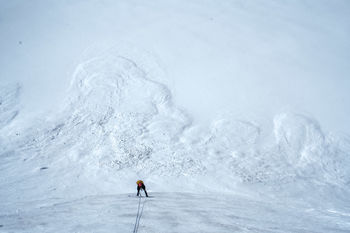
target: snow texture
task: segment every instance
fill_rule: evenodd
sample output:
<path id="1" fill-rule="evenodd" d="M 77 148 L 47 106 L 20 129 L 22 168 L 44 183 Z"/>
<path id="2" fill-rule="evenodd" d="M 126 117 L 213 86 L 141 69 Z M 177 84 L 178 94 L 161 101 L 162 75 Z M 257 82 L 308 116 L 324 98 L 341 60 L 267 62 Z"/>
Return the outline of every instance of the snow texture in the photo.
<path id="1" fill-rule="evenodd" d="M 0 48 L 8 55 L 0 57 L 2 79 L 0 85 L 0 232 L 131 232 L 134 226 L 139 202 L 141 213 L 138 232 L 350 232 L 350 226 L 350 139 L 349 135 L 325 130 L 318 119 L 322 118 L 327 125 L 348 128 L 347 122 L 341 121 L 347 115 L 348 85 L 347 76 L 348 46 L 342 38 L 348 38 L 347 23 L 337 24 L 341 18 L 347 19 L 349 4 L 342 0 L 330 8 L 340 13 L 324 11 L 330 4 L 325 1 L 315 4 L 311 1 L 292 3 L 262 2 L 252 3 L 223 1 L 219 3 L 209 1 L 184 3 L 150 1 L 146 3 L 78 1 L 74 4 L 55 3 L 56 10 L 37 0 L 35 4 L 43 14 L 31 20 L 38 25 L 33 32 L 26 29 L 24 19 L 37 11 L 29 11 L 17 21 L 13 19 L 12 11 L 21 12 L 28 3 L 1 1 L 1 33 L 10 35 L 1 38 Z M 71 82 L 62 101 L 55 101 L 50 92 L 61 78 Z M 139 199 L 135 196 L 137 179 L 143 179 L 151 197 Z M 42 32 L 49 41 L 67 41 L 78 46 L 59 44 L 55 52 L 52 44 L 40 43 L 34 32 Z M 15 50 L 8 45 L 18 34 L 10 28 L 23 28 L 23 36 L 27 41 L 19 41 Z M 38 113 L 33 104 L 36 99 L 34 92 L 43 100 L 37 104 L 50 105 L 52 109 Z M 216 117 L 207 124 L 199 124 L 196 111 Z M 114 42 L 102 47 L 90 45 L 109 34 Z M 178 86 L 170 80 L 175 77 L 182 81 L 188 79 L 182 96 Z M 76 9 L 85 9 L 94 22 L 79 18 Z M 322 56 L 317 57 L 318 46 L 323 47 L 337 60 Z M 81 31 L 79 25 L 94 29 L 71 40 L 69 36 Z M 339 46 L 329 46 L 329 35 L 337 35 Z M 63 36 L 54 40 L 48 35 L 53 31 L 61 32 Z M 323 12 L 325 16 L 316 23 L 310 18 Z M 218 86 L 211 86 L 211 77 L 221 78 Z M 57 30 L 62 22 L 67 23 L 69 31 Z M 227 111 L 217 114 L 217 106 L 225 106 Z M 320 99 L 320 93 L 328 93 L 329 100 Z M 62 13 L 66 22 L 53 20 Z M 86 52 L 79 59 L 71 54 L 79 54 L 83 48 Z M 244 114 L 251 110 L 256 108 L 255 117 Z M 129 42 L 114 41 L 116 34 Z M 180 104 L 185 98 L 190 100 L 185 108 Z M 91 17 L 97 8 L 101 18 Z M 201 100 L 194 104 L 189 96 Z M 45 64 L 43 57 L 53 57 Z M 310 40 L 321 34 L 319 41 Z M 74 70 L 73 75 L 67 75 L 69 69 Z M 78 23 L 69 26 L 68 20 Z M 120 23 L 111 31 L 114 22 Z M 209 111 L 200 111 L 204 105 Z M 67 50 L 67 60 L 62 54 Z M 334 117 L 330 109 L 334 105 Z M 57 61 L 58 67 L 51 69 Z M 188 111 L 193 106 L 194 112 Z"/>
<path id="2" fill-rule="evenodd" d="M 243 196 L 218 194 L 214 195 L 186 193 L 168 193 L 154 193 L 151 198 L 142 198 L 140 204 L 141 217 L 138 232 L 156 233 L 161 232 L 187 232 L 191 233 L 200 232 L 252 232 L 256 233 L 265 232 L 293 232 L 297 233 L 320 232 L 346 232 L 349 228 L 349 214 L 329 209 L 316 208 L 298 202 L 278 203 L 269 201 L 253 200 Z M 7 224 L 1 227 L 9 232 L 90 232 L 98 233 L 107 232 L 132 232 L 138 207 L 138 198 L 133 195 L 122 194 L 118 195 L 89 196 L 71 201 L 65 201 L 60 199 L 50 200 L 31 202 L 28 207 L 20 203 L 21 210 L 14 211 L 2 216 L 2 221 Z"/>
<path id="3" fill-rule="evenodd" d="M 250 121 L 225 118 L 214 121 L 209 130 L 200 130 L 193 125 L 189 116 L 172 102 L 171 93 L 167 86 L 149 77 L 146 72 L 131 59 L 111 52 L 91 59 L 78 66 L 72 80 L 68 98 L 60 112 L 22 130 L 16 127 L 2 128 L 1 146 L 2 150 L 1 179 L 2 220 L 6 225 L 2 228 L 12 232 L 58 232 L 57 226 L 44 216 L 52 216 L 56 219 L 67 218 L 59 223 L 65 225 L 61 232 L 89 231 L 90 225 L 88 218 L 94 218 L 98 210 L 111 211 L 110 224 L 105 229 L 116 229 L 120 232 L 127 232 L 132 222 L 135 200 L 120 196 L 100 196 L 112 193 L 122 193 L 133 190 L 133 183 L 139 177 L 144 177 L 151 190 L 200 192 L 194 196 L 179 195 L 160 193 L 150 200 L 148 214 L 146 210 L 140 224 L 140 231 L 149 232 L 264 232 L 309 232 L 315 223 L 319 229 L 317 233 L 332 227 L 336 230 L 349 229 L 347 210 L 337 209 L 346 207 L 349 180 L 349 138 L 324 134 L 315 119 L 299 114 L 281 113 L 274 118 L 273 138 L 263 140 L 260 126 Z M 266 208 L 267 203 L 252 204 L 252 200 L 244 200 L 244 207 L 232 196 L 228 200 L 219 198 L 212 200 L 209 193 L 219 191 L 230 193 L 247 193 L 245 198 L 259 200 L 259 195 L 272 195 L 277 200 L 287 196 L 287 205 L 300 198 L 313 208 L 321 208 L 321 212 L 314 215 L 313 225 L 309 222 L 310 214 L 304 207 L 292 205 L 295 211 L 276 205 Z M 4 93 L 2 121 L 9 125 L 16 117 L 16 102 L 20 89 L 16 86 Z M 340 216 L 341 225 L 323 225 L 323 218 L 329 218 L 339 211 L 346 214 Z M 262 211 L 264 216 L 280 222 L 279 213 L 292 218 L 275 226 L 256 213 Z M 82 224 L 64 222 L 86 210 L 88 214 L 86 218 L 77 218 Z M 165 215 L 165 223 L 155 227 L 153 223 L 159 214 Z M 47 207 L 37 207 L 38 203 L 55 202 Z M 157 206 L 164 208 L 163 201 L 169 205 L 165 214 Z M 102 222 L 93 224 L 97 233 L 105 231 L 97 227 Z M 187 209 L 187 204 L 195 202 L 195 209 Z M 322 205 L 332 209 L 333 213 L 322 209 Z M 110 209 L 113 203 L 121 210 Z M 246 212 L 241 213 L 241 208 L 249 208 Z M 299 214 L 304 211 L 303 218 L 299 220 Z M 8 214 L 14 210 L 18 208 L 18 213 Z M 65 204 L 64 198 L 73 201 Z M 183 217 L 188 214 L 189 222 Z M 272 210 L 272 216 L 265 215 Z M 197 222 L 201 224 L 196 228 Z"/>

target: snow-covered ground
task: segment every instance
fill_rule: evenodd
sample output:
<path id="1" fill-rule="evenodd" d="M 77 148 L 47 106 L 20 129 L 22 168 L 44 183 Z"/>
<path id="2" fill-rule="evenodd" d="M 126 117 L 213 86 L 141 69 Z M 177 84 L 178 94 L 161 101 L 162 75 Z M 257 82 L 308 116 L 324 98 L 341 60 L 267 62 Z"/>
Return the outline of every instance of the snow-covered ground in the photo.
<path id="1" fill-rule="evenodd" d="M 147 200 L 139 232 L 320 232 L 349 230 L 349 205 L 348 197 L 350 146 L 348 137 L 323 133 L 315 120 L 299 114 L 280 114 L 275 117 L 273 137 L 267 138 L 256 123 L 242 120 L 226 119 L 215 121 L 207 131 L 196 128 L 186 113 L 173 104 L 169 89 L 162 83 L 149 79 L 146 72 L 133 61 L 111 52 L 78 65 L 71 84 L 70 94 L 62 108 L 46 119 L 29 123 L 15 120 L 20 108 L 18 101 L 20 89 L 17 85 L 2 87 L 2 106 L 1 153 L 0 187 L 2 232 L 127 232 L 131 230 L 138 200 L 133 197 L 117 194 L 135 192 L 135 180 L 141 178 L 145 180 L 153 199 Z"/>
<path id="2" fill-rule="evenodd" d="M 294 202 L 281 202 L 269 200 L 250 199 L 239 195 L 232 195 L 192 193 L 154 193 L 148 198 L 138 198 L 133 194 L 89 196 L 71 201 L 60 199 L 39 200 L 32 202 L 18 203 L 18 208 L 1 216 L 1 221 L 6 224 L 1 229 L 10 232 L 85 232 L 132 232 L 137 224 L 136 217 L 139 210 L 139 218 L 138 232 L 153 233 L 164 232 L 255 232 L 294 232 L 298 233 L 323 232 L 348 232 L 350 225 L 350 215 L 333 209 L 316 208 L 306 203 Z"/>
<path id="3" fill-rule="evenodd" d="M 347 118 L 349 112 L 348 45 L 350 5 L 347 1 L 297 1 L 293 2 L 261 1 L 252 2 L 240 1 L 178 1 L 93 1 L 57 2 L 50 6 L 44 1 L 1 1 L 0 76 L 0 232 L 133 232 L 139 202 L 142 212 L 138 232 L 350 232 L 350 139 Z M 143 179 L 152 197 L 139 199 L 134 197 L 137 179 Z"/>

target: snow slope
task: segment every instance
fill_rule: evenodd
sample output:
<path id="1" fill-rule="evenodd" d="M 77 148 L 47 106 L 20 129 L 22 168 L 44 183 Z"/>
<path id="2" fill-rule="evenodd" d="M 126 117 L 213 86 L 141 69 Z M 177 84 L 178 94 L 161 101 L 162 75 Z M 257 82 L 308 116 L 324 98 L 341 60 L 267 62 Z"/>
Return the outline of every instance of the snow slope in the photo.
<path id="1" fill-rule="evenodd" d="M 181 191 L 207 193 L 218 192 L 246 194 L 248 199 L 256 200 L 264 196 L 266 202 L 270 197 L 275 203 L 284 202 L 296 209 L 292 215 L 298 216 L 298 211 L 306 211 L 289 204 L 299 200 L 313 208 L 320 208 L 322 213 L 317 218 L 328 218 L 328 209 L 346 214 L 340 216 L 341 225 L 334 225 L 334 230 L 348 229 L 347 223 L 349 183 L 349 138 L 325 134 L 314 119 L 298 114 L 282 113 L 274 118 L 273 137 L 266 139 L 259 125 L 253 122 L 231 119 L 221 119 L 214 122 L 208 130 L 203 130 L 193 125 L 189 116 L 173 104 L 170 91 L 164 84 L 153 80 L 135 62 L 112 51 L 104 55 L 93 58 L 79 65 L 74 75 L 67 100 L 60 111 L 46 119 L 30 124 L 25 127 L 16 124 L 16 112 L 6 105 L 14 107 L 20 88 L 15 87 L 4 93 L 2 121 L 7 123 L 1 130 L 1 197 L 3 210 L 2 220 L 12 229 L 36 232 L 57 231 L 57 227 L 43 217 L 38 217 L 45 223 L 34 222 L 19 226 L 18 218 L 32 222 L 30 213 L 42 215 L 35 203 L 52 203 L 54 207 L 65 200 L 75 202 L 84 196 L 97 195 L 91 201 L 108 198 L 100 195 L 105 194 L 133 192 L 134 181 L 140 177 L 146 180 L 151 191 Z M 245 221 L 237 226 L 230 222 L 220 222 L 227 210 L 221 210 L 217 216 L 208 217 L 203 228 L 208 228 L 208 232 L 217 231 L 259 232 L 260 227 L 269 232 L 272 225 L 264 221 L 260 223 L 249 223 Z M 299 232 L 297 228 L 293 228 L 295 219 L 290 223 L 273 228 L 272 232 L 286 231 Z M 148 224 L 141 226 L 147 232 L 192 232 L 181 228 L 165 230 L 148 229 Z M 300 226 L 306 233 L 310 227 L 307 213 Z M 212 205 L 220 209 L 221 199 L 203 205 L 208 208 Z M 47 211 L 59 219 L 60 211 L 50 207 Z M 130 227 L 130 218 L 125 226 L 114 226 L 121 232 Z M 69 225 L 67 229 L 84 231 L 85 227 Z M 179 205 L 177 220 L 185 210 L 181 209 L 181 203 L 174 202 L 174 206 Z M 9 215 L 15 209 L 29 213 Z M 181 219 L 178 223 L 167 222 L 164 227 L 180 224 Z M 318 225 L 320 232 L 330 226 Z M 289 213 L 277 206 L 273 206 L 289 216 Z M 63 208 L 79 208 L 74 205 Z M 248 213 L 260 211 L 249 209 Z M 277 214 L 271 217 L 278 221 Z M 207 200 L 207 196 L 197 198 Z M 194 202 L 190 197 L 186 202 Z M 178 197 L 174 197 L 174 201 L 179 201 Z M 97 208 L 103 208 L 103 202 Z M 259 214 L 254 221 L 259 221 Z M 249 200 L 243 204 L 249 205 Z"/>
<path id="2" fill-rule="evenodd" d="M 174 100 L 188 112 L 199 123 L 207 125 L 221 113 L 229 111 L 236 117 L 261 121 L 271 131 L 271 120 L 278 112 L 291 111 L 302 112 L 317 118 L 325 130 L 350 133 L 350 126 L 346 123 L 350 112 L 348 105 L 350 100 L 348 71 L 349 51 L 349 2 L 345 0 L 330 1 L 326 0 L 298 0 L 290 2 L 256 0 L 252 2 L 241 0 L 199 0 L 183 1 L 173 0 L 131 1 L 95 0 L 60 1 L 50 2 L 39 0 L 31 2 L 20 0 L 2 0 L 0 10 L 1 19 L 0 24 L 0 76 L 1 82 L 16 81 L 23 84 L 23 107 L 21 117 L 35 116 L 50 109 L 55 112 L 55 108 L 66 95 L 66 91 L 76 66 L 115 45 L 128 53 L 134 51 L 133 61 L 137 59 L 146 62 L 152 57 L 162 70 L 163 76 L 174 95 Z M 147 59 L 140 59 L 144 53 L 150 54 Z"/>
<path id="3" fill-rule="evenodd" d="M 207 175 L 239 182 L 260 183 L 276 185 L 313 179 L 313 183 L 328 184 L 343 187 L 349 183 L 349 139 L 325 134 L 314 119 L 299 114 L 281 113 L 274 118 L 274 135 L 268 141 L 257 123 L 235 119 L 222 119 L 215 121 L 207 132 L 194 127 L 188 115 L 173 104 L 169 89 L 163 84 L 153 80 L 132 60 L 118 55 L 108 54 L 101 57 L 94 58 L 78 66 L 73 79 L 66 105 L 50 119 L 21 131 L 15 125 L 9 131 L 3 130 L 11 135 L 1 141 L 9 148 L 3 153 L 27 153 L 24 157 L 25 163 L 37 162 L 43 165 L 57 163 L 63 167 L 68 161 L 80 164 L 89 176 L 98 176 L 108 172 L 125 174 L 124 172 L 157 178 L 170 176 L 185 177 L 199 175 Z M 18 88 L 14 88 L 13 93 L 6 96 L 17 97 Z M 9 116 L 8 111 L 4 111 L 4 122 L 6 121 Z M 17 139 L 12 144 L 7 142 L 8 137 Z M 9 99 L 10 104 L 16 100 Z"/>
<path id="4" fill-rule="evenodd" d="M 223 82 L 231 92 L 240 94 L 227 96 L 219 91 L 205 91 L 205 95 L 221 96 L 235 103 L 227 107 L 228 113 L 220 114 L 208 125 L 199 124 L 195 113 L 188 111 L 192 104 L 182 107 L 176 85 L 168 81 L 175 75 L 181 78 L 195 77 L 189 82 L 199 83 L 191 87 L 191 96 L 203 98 L 201 83 L 210 83 L 205 75 L 210 60 L 200 60 L 202 44 L 188 48 L 188 57 L 162 40 L 159 45 L 142 44 L 149 52 L 124 42 L 117 45 L 85 48 L 90 42 L 84 42 L 85 55 L 76 60 L 73 75 L 63 76 L 71 82 L 61 104 L 48 97 L 49 84 L 41 96 L 53 107 L 42 114 L 29 110 L 28 89 L 41 91 L 28 81 L 3 79 L 0 90 L 0 232 L 125 232 L 132 231 L 138 199 L 127 196 L 135 192 L 135 180 L 142 178 L 154 198 L 147 200 L 139 231 L 145 232 L 349 232 L 350 135 L 325 131 L 314 115 L 288 107 L 282 112 L 278 106 L 299 104 L 292 99 L 296 94 L 289 96 L 281 95 L 288 87 L 287 79 L 276 79 L 276 72 L 264 84 L 260 78 L 268 77 L 249 72 L 228 83 Z M 170 2 L 166 3 L 150 2 L 151 5 L 168 11 L 154 14 L 161 18 L 151 22 L 173 19 L 162 15 L 174 8 L 182 8 L 183 22 L 179 16 L 172 18 L 183 26 L 189 24 L 190 29 L 184 33 L 177 27 L 171 28 L 168 36 L 181 31 L 179 38 L 196 38 L 195 25 L 202 25 L 200 32 L 205 33 L 205 27 L 195 20 L 212 7 L 221 21 L 218 27 L 211 28 L 210 32 L 231 32 L 230 13 L 235 12 L 234 18 L 250 19 L 248 25 L 252 27 L 260 14 L 270 6 L 278 7 L 278 3 L 245 5 L 241 2 L 216 4 L 210 1 L 204 3 L 192 2 L 189 8 Z M 337 82 L 339 93 L 335 99 L 344 98 L 345 104 L 341 103 L 334 112 L 339 117 L 347 114 L 347 97 L 342 90 L 347 90 L 342 64 L 335 66 L 330 65 L 326 70 L 338 67 Z M 309 81 L 315 89 L 328 85 L 318 85 L 312 68 L 305 73 L 312 74 L 306 83 L 297 78 L 298 85 L 289 92 L 304 89 L 297 98 L 315 99 L 320 106 L 323 101 L 320 96 L 307 92 Z M 249 109 L 258 107 L 263 102 L 255 101 L 262 92 L 269 91 L 264 85 L 271 87 L 283 101 L 278 102 L 276 97 L 266 99 L 262 106 L 270 113 L 254 112 L 255 117 L 249 117 Z M 123 6 L 137 14 L 151 6 L 142 4 L 121 2 L 111 4 L 119 11 Z M 90 11 L 95 3 L 109 14 L 106 5 L 92 2 L 77 2 L 71 10 L 84 6 Z M 287 64 L 298 64 L 287 52 L 290 61 L 273 64 L 282 65 L 277 73 L 291 71 Z M 142 17 L 121 24 L 141 31 Z M 266 48 L 258 51 L 272 50 L 270 56 L 280 58 L 281 52 L 268 41 Z M 242 55 L 244 50 L 238 49 L 243 60 L 257 63 L 257 58 Z M 8 67 L 1 74 L 24 75 L 23 71 L 13 71 Z M 150 31 L 158 32 L 152 36 L 165 34 L 154 29 L 168 24 L 152 24 Z M 343 45 L 336 49 L 338 61 L 347 61 L 340 49 Z M 297 30 L 288 24 L 287 28 L 275 26 L 288 34 Z M 223 67 L 241 65 L 230 57 Z M 17 9 L 15 3 L 3 3 L 6 9 Z M 57 4 L 58 10 L 69 11 L 65 4 Z M 300 3 L 284 9 L 304 9 Z M 39 75 L 35 80 L 45 87 L 44 78 Z M 44 10 L 48 6 L 37 1 L 39 9 Z M 324 1 L 316 11 L 322 11 L 327 5 Z M 163 71 L 162 62 L 173 64 Z M 241 42 L 247 35 L 242 25 Z M 217 47 L 220 54 L 228 56 L 222 47 Z M 263 62 L 259 65 L 272 69 L 271 64 Z M 3 64 L 10 64 L 11 59 L 2 58 Z M 215 100 L 211 106 L 227 103 Z M 230 43 L 223 46 L 232 49 L 237 47 Z M 42 51 L 38 51 L 37 62 L 41 60 Z M 3 17 L 9 21 L 10 10 Z M 139 38 L 137 33 L 125 38 Z M 203 77 L 194 71 L 202 69 Z M 217 69 L 221 62 L 212 62 Z M 340 30 L 341 38 L 348 33 Z M 324 83 L 331 82 L 326 74 Z M 281 36 L 277 41 L 289 40 Z M 198 105 L 209 102 L 205 98 Z M 207 42 L 214 48 L 217 43 Z M 120 14 L 121 19 L 131 17 Z M 349 6 L 340 0 L 339 5 Z M 173 57 L 182 58 L 178 63 Z M 317 106 L 310 111 L 317 113 Z M 159 53 L 159 61 L 153 53 Z M 251 97 L 244 97 L 247 93 L 252 93 Z M 21 62 L 28 64 L 23 56 Z M 310 104 L 300 107 L 305 110 Z M 96 21 L 105 22 L 103 17 Z M 336 17 L 330 12 L 330 19 Z M 343 17 L 344 9 L 338 17 Z M 185 64 L 194 64 L 186 68 Z M 59 60 L 64 57 L 54 56 Z"/>

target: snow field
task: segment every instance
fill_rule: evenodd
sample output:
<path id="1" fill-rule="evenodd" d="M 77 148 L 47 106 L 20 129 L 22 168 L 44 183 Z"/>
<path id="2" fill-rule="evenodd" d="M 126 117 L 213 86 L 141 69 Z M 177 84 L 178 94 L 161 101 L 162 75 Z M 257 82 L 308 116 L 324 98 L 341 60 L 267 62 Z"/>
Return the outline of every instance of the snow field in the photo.
<path id="1" fill-rule="evenodd" d="M 141 198 L 140 211 L 141 215 L 138 232 L 156 233 L 161 232 L 209 232 L 292 232 L 344 232 L 349 229 L 349 215 L 345 215 L 332 209 L 326 210 L 314 208 L 306 203 L 298 202 L 263 201 L 240 195 L 224 195 L 216 193 L 209 194 L 195 193 L 183 193 L 179 192 L 173 193 L 161 192 L 163 193 L 151 193 L 151 198 Z M 1 212 L 0 222 L 4 225 L 0 228 L 0 232 L 43 232 L 48 233 L 53 232 L 82 232 L 86 233 L 113 232 L 133 232 L 139 200 L 133 192 L 132 194 L 88 196 L 70 201 L 59 199 L 38 200 L 31 202 L 18 203 L 17 211 Z"/>
<path id="2" fill-rule="evenodd" d="M 144 1 L 107 1 L 48 2 L 2 1 L 0 11 L 1 80 L 0 85 L 0 232 L 131 232 L 135 221 L 138 199 L 129 196 L 135 194 L 135 181 L 142 178 L 153 198 L 142 200 L 143 211 L 138 232 L 349 232 L 350 136 L 331 132 L 327 129 L 350 131 L 347 123 L 349 92 L 348 69 L 349 5 L 348 1 L 296 1 L 289 3 L 274 1 Z M 60 106 L 60 101 L 69 80 L 70 86 Z"/>
<path id="3" fill-rule="evenodd" d="M 330 185 L 346 189 L 350 178 L 348 168 L 350 164 L 348 148 L 350 144 L 348 138 L 324 134 L 316 120 L 301 114 L 281 113 L 274 118 L 273 136 L 268 140 L 262 136 L 262 130 L 257 122 L 246 120 L 224 118 L 214 121 L 208 130 L 196 129 L 189 116 L 172 102 L 171 93 L 167 86 L 151 79 L 144 70 L 133 61 L 118 54 L 110 52 L 82 63 L 76 69 L 67 100 L 60 113 L 34 125 L 28 125 L 24 130 L 13 128 L 2 130 L 16 139 L 10 146 L 6 143 L 7 137 L 2 139 L 4 154 L 9 153 L 20 156 L 18 168 L 25 166 L 32 167 L 38 172 L 51 174 L 52 180 L 47 180 L 48 186 L 54 180 L 63 178 L 59 189 L 63 190 L 68 187 L 78 185 L 70 179 L 87 184 L 99 180 L 103 189 L 111 183 L 120 187 L 124 183 L 116 177 L 147 177 L 151 182 L 156 179 L 159 187 L 170 177 L 178 179 L 200 180 L 203 175 L 209 184 L 205 188 L 220 186 L 225 190 L 225 183 L 238 183 L 261 184 L 278 188 L 288 184 L 306 183 L 315 188 Z M 4 104 L 14 102 L 18 94 L 13 94 L 13 99 L 5 99 Z M 45 171 L 39 169 L 50 164 L 56 164 Z M 4 111 L 2 117 L 5 122 L 8 118 L 8 111 Z M 12 92 L 17 93 L 19 88 L 15 88 Z"/>

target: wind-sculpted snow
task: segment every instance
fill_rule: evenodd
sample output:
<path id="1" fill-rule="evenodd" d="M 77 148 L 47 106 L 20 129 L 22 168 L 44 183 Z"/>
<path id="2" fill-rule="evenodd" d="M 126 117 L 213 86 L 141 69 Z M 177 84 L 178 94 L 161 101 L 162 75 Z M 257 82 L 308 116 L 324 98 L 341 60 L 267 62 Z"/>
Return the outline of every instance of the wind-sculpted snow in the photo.
<path id="1" fill-rule="evenodd" d="M 349 183 L 350 176 L 348 167 L 350 164 L 350 159 L 349 150 L 340 147 L 350 147 L 349 141 L 346 137 L 336 139 L 331 135 L 325 136 L 317 122 L 304 116 L 298 115 L 289 116 L 286 114 L 282 114 L 274 118 L 275 128 L 274 130 L 277 144 L 278 144 L 279 152 L 284 155 L 290 166 L 294 166 L 296 171 L 300 174 L 308 178 L 317 179 L 323 182 L 343 185 Z M 341 142 L 341 146 L 336 144 Z"/>
<path id="2" fill-rule="evenodd" d="M 77 132 L 80 137 L 78 141 L 80 145 L 80 150 L 84 148 L 87 157 L 92 157 L 96 158 L 100 167 L 111 167 L 116 170 L 127 169 L 137 170 L 165 172 L 176 172 L 166 167 L 173 166 L 171 160 L 176 149 L 168 150 L 179 143 L 179 137 L 190 123 L 190 119 L 180 110 L 173 106 L 169 90 L 163 85 L 149 79 L 146 74 L 132 61 L 122 57 L 107 56 L 100 58 L 93 59 L 79 66 L 74 76 L 71 91 L 72 95 L 68 107 L 63 115 L 70 117 L 64 120 L 64 128 L 74 134 L 69 133 L 73 140 Z"/>
<path id="3" fill-rule="evenodd" d="M 225 189 L 228 183 L 262 184 L 268 187 L 280 187 L 297 184 L 293 188 L 302 190 L 305 185 L 311 187 L 329 185 L 346 189 L 350 181 L 349 166 L 350 138 L 324 134 L 317 121 L 309 117 L 297 114 L 283 113 L 276 116 L 274 120 L 274 137 L 266 141 L 258 123 L 247 120 L 240 120 L 232 118 L 222 118 L 215 121 L 207 131 L 196 128 L 188 115 L 173 103 L 170 90 L 163 84 L 153 80 L 146 72 L 133 61 L 125 57 L 110 54 L 91 59 L 79 65 L 73 77 L 67 100 L 62 110 L 48 120 L 31 125 L 6 153 L 19 153 L 30 172 L 36 165 L 35 175 L 45 173 L 52 178 L 44 180 L 42 185 L 55 192 L 67 188 L 72 189 L 82 183 L 97 189 L 104 183 L 118 184 L 119 190 L 136 177 L 144 177 L 151 181 L 157 182 L 158 186 L 166 185 L 169 179 L 185 179 L 186 183 L 178 182 L 184 190 L 198 184 L 215 188 L 221 187 Z M 5 116 L 4 126 L 14 117 L 16 112 L 7 107 L 11 103 L 2 108 L 2 112 Z M 5 103 L 15 101 L 17 94 L 6 94 Z M 205 177 L 206 183 L 200 182 Z"/>

